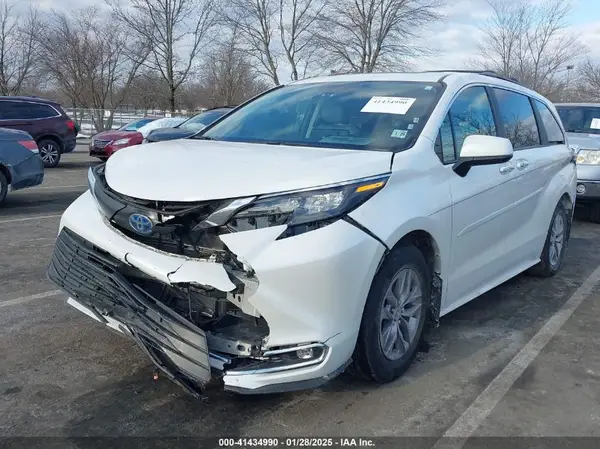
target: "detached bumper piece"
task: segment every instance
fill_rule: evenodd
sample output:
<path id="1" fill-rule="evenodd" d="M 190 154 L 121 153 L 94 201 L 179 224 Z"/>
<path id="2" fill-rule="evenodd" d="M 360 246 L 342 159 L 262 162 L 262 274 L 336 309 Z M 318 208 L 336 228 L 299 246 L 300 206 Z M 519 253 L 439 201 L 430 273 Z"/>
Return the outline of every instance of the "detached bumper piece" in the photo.
<path id="1" fill-rule="evenodd" d="M 205 332 L 167 307 L 140 287 L 129 280 L 127 274 L 133 269 L 75 234 L 64 227 L 57 240 L 48 271 L 48 277 L 71 296 L 94 312 L 98 320 L 106 324 L 107 320 L 102 317 L 107 316 L 123 324 L 122 331 L 136 341 L 157 367 L 176 383 L 193 395 L 200 396 L 202 388 L 212 377 L 209 354 Z M 136 270 L 135 276 L 145 276 Z"/>

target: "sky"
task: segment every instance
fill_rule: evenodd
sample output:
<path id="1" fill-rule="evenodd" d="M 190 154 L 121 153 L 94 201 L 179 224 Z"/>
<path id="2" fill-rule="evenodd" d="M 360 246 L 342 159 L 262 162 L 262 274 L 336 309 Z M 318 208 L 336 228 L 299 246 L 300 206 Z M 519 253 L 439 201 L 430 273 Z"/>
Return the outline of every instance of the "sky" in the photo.
<path id="1" fill-rule="evenodd" d="M 447 4 L 443 12 L 446 17 L 446 21 L 432 26 L 426 33 L 425 45 L 433 50 L 433 57 L 420 58 L 413 63 L 417 70 L 449 69 L 459 69 L 464 68 L 469 59 L 475 55 L 477 43 L 481 41 L 483 34 L 479 28 L 491 14 L 491 9 L 485 0 L 446 0 Z M 568 31 L 577 33 L 580 39 L 589 49 L 587 56 L 600 63 L 600 0 L 570 0 L 573 7 L 569 19 L 570 26 Z M 95 4 L 103 8 L 105 4 L 104 0 L 21 0 L 21 8 L 29 3 L 39 5 L 42 9 L 71 10 Z"/>
<path id="2" fill-rule="evenodd" d="M 428 33 L 428 47 L 436 48 L 435 57 L 425 58 L 416 61 L 418 68 L 423 70 L 444 69 L 457 69 L 464 68 L 465 64 L 476 52 L 477 43 L 481 41 L 483 34 L 479 28 L 491 14 L 491 9 L 485 0 L 449 0 L 445 12 L 447 19 L 445 23 L 436 24 Z M 588 57 L 600 62 L 600 0 L 571 0 L 573 7 L 569 19 L 570 26 L 568 31 L 577 33 L 582 41 L 589 49 Z"/>

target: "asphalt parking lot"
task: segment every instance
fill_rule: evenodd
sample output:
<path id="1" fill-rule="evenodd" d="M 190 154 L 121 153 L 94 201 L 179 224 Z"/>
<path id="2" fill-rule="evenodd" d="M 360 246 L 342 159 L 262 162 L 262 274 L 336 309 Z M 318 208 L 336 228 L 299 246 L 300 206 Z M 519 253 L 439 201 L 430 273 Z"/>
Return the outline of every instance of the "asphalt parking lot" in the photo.
<path id="1" fill-rule="evenodd" d="M 404 377 L 390 385 L 378 386 L 362 383 L 344 375 L 319 390 L 268 396 L 240 396 L 216 390 L 208 390 L 206 400 L 193 399 L 165 378 L 153 382 L 151 365 L 132 342 L 112 333 L 64 303 L 66 298 L 45 277 L 61 213 L 87 187 L 86 168 L 97 163 L 82 150 L 65 156 L 58 168 L 47 170 L 43 186 L 10 195 L 0 214 L 0 435 L 5 436 L 318 436 L 600 436 L 600 353 L 597 349 L 600 309 L 600 293 L 595 284 L 600 278 L 600 226 L 578 219 L 574 225 L 571 243 L 562 272 L 552 280 L 520 276 L 443 318 L 440 327 L 429 332 L 426 347 Z"/>

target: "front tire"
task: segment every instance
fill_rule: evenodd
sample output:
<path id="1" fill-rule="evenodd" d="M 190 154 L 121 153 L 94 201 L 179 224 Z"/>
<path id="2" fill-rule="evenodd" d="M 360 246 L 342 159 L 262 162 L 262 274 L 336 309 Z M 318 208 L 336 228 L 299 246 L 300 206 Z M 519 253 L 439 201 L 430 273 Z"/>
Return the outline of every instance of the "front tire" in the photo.
<path id="1" fill-rule="evenodd" d="M 571 219 L 564 206 L 561 201 L 557 206 L 552 217 L 544 247 L 541 255 L 540 262 L 529 270 L 530 275 L 542 277 L 552 277 L 560 270 L 568 244 L 570 236 Z"/>
<path id="2" fill-rule="evenodd" d="M 55 141 L 50 139 L 43 139 L 38 142 L 39 154 L 42 159 L 44 163 L 44 168 L 52 168 L 57 166 L 60 161 L 61 157 L 61 152 L 59 144 Z"/>
<path id="3" fill-rule="evenodd" d="M 0 205 L 3 203 L 6 198 L 8 191 L 8 181 L 6 176 L 1 170 L 0 172 Z"/>
<path id="4" fill-rule="evenodd" d="M 350 373 L 362 378 L 380 383 L 392 382 L 403 374 L 415 358 L 428 314 L 431 283 L 431 274 L 423 255 L 415 246 L 405 245 L 394 249 L 387 257 L 374 279 L 366 302 L 352 364 L 349 369 Z"/>

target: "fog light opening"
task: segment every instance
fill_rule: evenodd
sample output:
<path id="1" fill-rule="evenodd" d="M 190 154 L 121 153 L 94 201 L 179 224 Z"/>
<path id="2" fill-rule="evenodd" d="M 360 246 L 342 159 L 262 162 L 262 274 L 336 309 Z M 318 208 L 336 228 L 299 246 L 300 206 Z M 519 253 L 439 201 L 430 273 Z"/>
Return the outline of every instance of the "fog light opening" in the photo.
<path id="1" fill-rule="evenodd" d="M 586 186 L 582 184 L 578 184 L 576 188 L 577 193 L 582 194 L 584 194 L 586 191 Z"/>
<path id="2" fill-rule="evenodd" d="M 296 354 L 299 359 L 304 360 L 309 360 L 313 358 L 314 357 L 314 353 L 313 348 L 304 348 L 306 349 L 301 349 L 296 351 Z"/>

